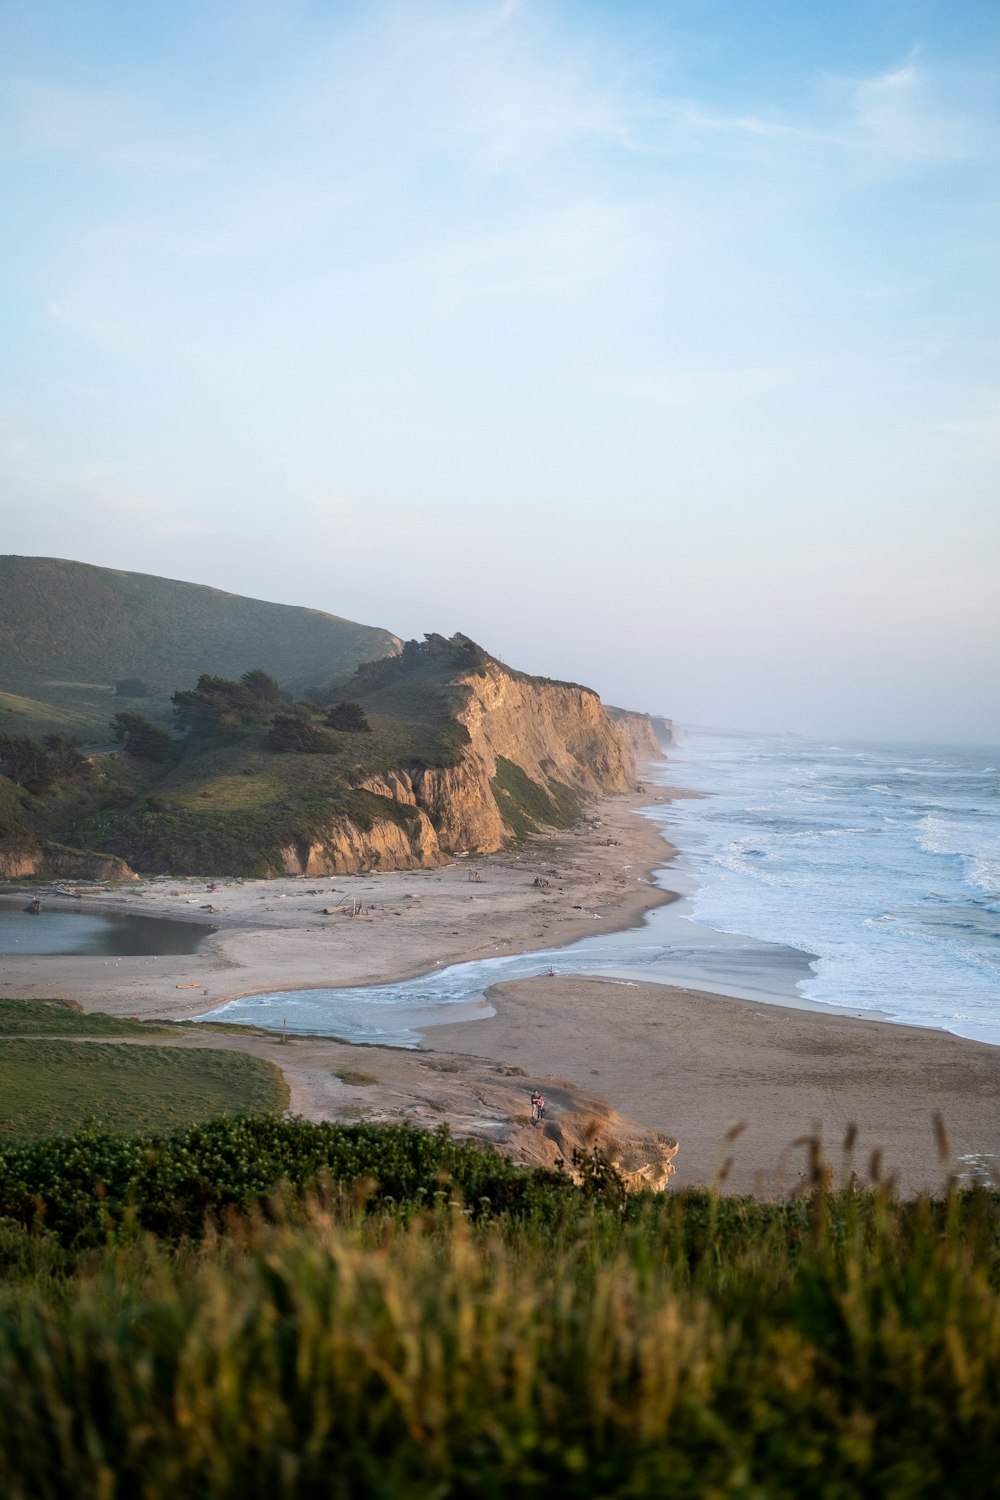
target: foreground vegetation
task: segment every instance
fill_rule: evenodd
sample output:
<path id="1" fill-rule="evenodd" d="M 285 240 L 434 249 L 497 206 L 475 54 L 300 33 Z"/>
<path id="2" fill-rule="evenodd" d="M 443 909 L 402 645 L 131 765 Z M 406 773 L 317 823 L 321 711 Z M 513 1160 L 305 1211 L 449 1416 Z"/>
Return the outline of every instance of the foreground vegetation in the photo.
<path id="1" fill-rule="evenodd" d="M 0 1494 L 27 1497 L 322 1497 L 600 1496 L 895 1497 L 993 1494 L 1000 1447 L 1000 1196 L 982 1191 L 901 1205 L 885 1190 L 827 1192 L 819 1165 L 809 1197 L 777 1205 L 697 1193 L 626 1198 L 599 1156 L 585 1162 L 582 1188 L 558 1174 L 520 1171 L 489 1151 L 410 1129 L 222 1121 L 174 1139 L 126 1143 L 92 1135 L 0 1155 Z M 199 1207 L 211 1225 L 205 1238 L 190 1237 Z M 276 1199 L 263 1188 L 269 1177 L 290 1183 Z"/>

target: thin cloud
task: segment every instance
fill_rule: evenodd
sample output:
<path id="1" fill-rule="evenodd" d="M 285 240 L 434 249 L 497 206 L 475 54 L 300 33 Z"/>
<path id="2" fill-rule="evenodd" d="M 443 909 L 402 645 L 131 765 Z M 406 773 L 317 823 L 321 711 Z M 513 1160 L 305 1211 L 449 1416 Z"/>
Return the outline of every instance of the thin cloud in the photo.
<path id="1" fill-rule="evenodd" d="M 423 271 L 438 283 L 441 296 L 456 304 L 477 296 L 499 293 L 543 293 L 562 297 L 615 274 L 628 257 L 634 228 L 627 207 L 600 202 L 575 204 L 540 219 L 453 242 L 424 263 Z"/>
<path id="2" fill-rule="evenodd" d="M 785 385 L 794 377 L 789 369 L 767 368 L 710 371 L 680 367 L 669 369 L 651 369 L 613 372 L 602 377 L 599 384 L 607 394 L 630 402 L 656 407 L 682 410 L 717 405 L 725 402 L 749 400 Z"/>

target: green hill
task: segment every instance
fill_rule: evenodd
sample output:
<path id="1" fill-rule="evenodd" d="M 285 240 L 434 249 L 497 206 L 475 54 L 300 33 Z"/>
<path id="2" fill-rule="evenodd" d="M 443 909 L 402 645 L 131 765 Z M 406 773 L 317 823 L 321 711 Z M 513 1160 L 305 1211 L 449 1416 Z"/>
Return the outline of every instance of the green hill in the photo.
<path id="1" fill-rule="evenodd" d="M 122 708 L 134 707 L 150 718 L 168 721 L 170 694 L 206 673 L 234 679 L 259 666 L 281 681 L 327 682 L 348 676 L 360 664 L 398 651 L 400 643 L 393 634 L 316 610 L 260 601 L 200 585 L 58 559 L 0 555 L 0 731 L 23 734 L 59 732 L 82 738 L 104 738 L 109 720 Z M 115 694 L 116 682 L 137 678 L 149 691 L 134 702 Z"/>

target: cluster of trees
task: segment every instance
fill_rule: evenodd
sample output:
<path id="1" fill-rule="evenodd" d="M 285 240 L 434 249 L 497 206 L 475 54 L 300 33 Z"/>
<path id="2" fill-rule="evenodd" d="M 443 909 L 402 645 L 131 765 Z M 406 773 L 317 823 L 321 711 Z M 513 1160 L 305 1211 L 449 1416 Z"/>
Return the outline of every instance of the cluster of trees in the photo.
<path id="1" fill-rule="evenodd" d="M 116 741 L 122 742 L 129 753 L 157 763 L 165 763 L 175 755 L 175 744 L 168 732 L 140 715 L 123 711 L 112 720 L 110 730 Z"/>
<path id="2" fill-rule="evenodd" d="M 40 795 L 54 786 L 59 780 L 76 774 L 83 769 L 85 762 L 77 742 L 60 734 L 46 736 L 41 743 L 23 735 L 0 734 L 0 771 L 22 789 L 34 795 Z"/>
<path id="3" fill-rule="evenodd" d="M 304 753 L 337 753 L 339 747 L 335 731 L 342 733 L 369 733 L 371 727 L 362 707 L 355 702 L 343 702 L 335 705 L 329 710 L 321 723 L 316 724 L 311 707 L 307 704 L 293 705 L 289 712 L 276 714 L 272 722 L 269 742 L 272 749 Z"/>
<path id="4" fill-rule="evenodd" d="M 203 673 L 194 688 L 173 694 L 176 727 L 196 745 L 234 738 L 250 730 L 269 727 L 266 743 L 275 751 L 336 754 L 341 733 L 370 733 L 370 725 L 362 706 L 348 700 L 331 705 L 319 723 L 317 702 L 291 702 L 274 677 L 257 667 L 235 681 Z M 0 772 L 28 793 L 39 796 L 64 779 L 79 773 L 86 764 L 78 742 L 58 733 L 40 741 L 12 734 L 0 734 Z M 109 726 L 114 741 L 122 743 L 129 754 L 162 766 L 180 755 L 182 741 L 141 714 L 124 711 L 115 716 Z M 115 685 L 120 696 L 140 696 L 148 690 L 138 679 L 124 679 Z"/>
<path id="5" fill-rule="evenodd" d="M 258 668 L 247 672 L 237 681 L 205 674 L 200 676 L 194 689 L 176 692 L 172 699 L 177 727 L 197 738 L 216 738 L 229 735 L 270 721 L 285 699 L 279 684 L 270 674 Z"/>
<path id="6" fill-rule="evenodd" d="M 266 725 L 271 726 L 267 742 L 272 749 L 305 753 L 335 753 L 338 747 L 334 732 L 367 732 L 370 728 L 365 713 L 357 703 L 339 703 L 330 708 L 321 724 L 316 722 L 317 706 L 315 702 L 291 702 L 275 679 L 261 668 L 246 672 L 238 681 L 203 674 L 193 689 L 174 693 L 173 700 L 177 727 L 197 741 L 227 739 Z"/>

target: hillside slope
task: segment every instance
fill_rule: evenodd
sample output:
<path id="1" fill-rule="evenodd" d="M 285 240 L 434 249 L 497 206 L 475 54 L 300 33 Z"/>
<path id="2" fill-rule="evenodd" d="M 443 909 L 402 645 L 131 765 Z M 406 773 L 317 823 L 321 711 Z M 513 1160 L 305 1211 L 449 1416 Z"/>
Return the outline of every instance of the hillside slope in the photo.
<path id="1" fill-rule="evenodd" d="M 390 633 L 316 610 L 260 601 L 200 585 L 58 559 L 0 555 L 0 731 L 34 734 L 60 731 L 87 739 L 105 739 L 108 720 L 123 707 L 135 707 L 154 719 L 169 716 L 169 696 L 204 672 L 233 679 L 258 666 L 277 678 L 324 682 L 348 676 L 358 664 L 399 650 L 400 640 Z M 115 682 L 140 678 L 149 693 L 135 704 L 114 695 Z"/>
<path id="2" fill-rule="evenodd" d="M 362 665 L 339 695 L 362 722 L 355 728 L 338 727 L 339 707 L 328 699 L 258 709 L 245 723 L 222 722 L 211 732 L 191 730 L 158 765 L 135 756 L 99 757 L 40 796 L 0 779 L 0 851 L 7 847 L 11 874 L 43 873 L 51 863 L 48 850 L 90 851 L 86 858 L 116 856 L 141 873 L 246 875 L 347 873 L 367 869 L 430 867 L 459 852 L 488 853 L 545 828 L 570 826 L 590 796 L 628 790 L 636 779 L 630 745 L 591 690 L 510 671 L 464 636 L 407 642 L 401 653 Z"/>

